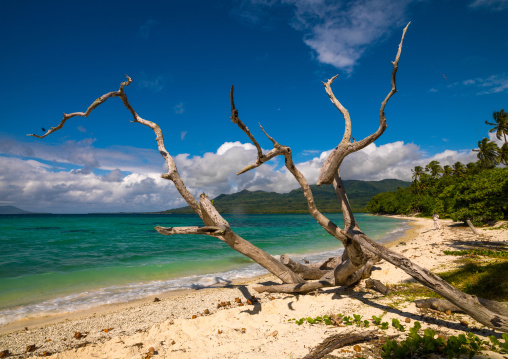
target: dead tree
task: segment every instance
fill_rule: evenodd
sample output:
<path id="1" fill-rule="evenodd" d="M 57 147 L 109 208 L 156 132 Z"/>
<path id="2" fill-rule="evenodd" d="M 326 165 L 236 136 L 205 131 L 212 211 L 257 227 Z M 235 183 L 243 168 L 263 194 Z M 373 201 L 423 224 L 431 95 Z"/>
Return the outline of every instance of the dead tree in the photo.
<path id="1" fill-rule="evenodd" d="M 484 325 L 508 333 L 508 316 L 499 303 L 488 301 L 463 293 L 428 270 L 419 266 L 400 254 L 396 253 L 373 241 L 361 231 L 354 217 L 342 182 L 339 168 L 343 160 L 349 155 L 366 147 L 382 135 L 387 126 L 386 122 L 385 107 L 389 99 L 397 92 L 396 77 L 403 41 L 409 24 L 404 29 L 396 57 L 392 63 L 391 90 L 381 104 L 379 127 L 374 133 L 359 141 L 352 141 L 352 124 L 348 111 L 334 95 L 331 86 L 337 75 L 324 83 L 325 89 L 331 101 L 343 116 L 345 123 L 345 128 L 342 140 L 330 154 L 321 168 L 317 184 L 333 184 L 338 199 L 341 204 L 344 221 L 342 229 L 320 212 L 315 204 L 312 192 L 306 179 L 293 162 L 290 147 L 281 145 L 261 128 L 264 133 L 273 144 L 273 149 L 265 154 L 251 132 L 240 119 L 234 103 L 233 85 L 230 92 L 231 110 L 231 119 L 249 138 L 257 149 L 257 160 L 236 174 L 240 175 L 257 167 L 279 155 L 285 157 L 285 166 L 298 182 L 303 190 L 310 213 L 324 229 L 343 244 L 344 252 L 341 258 L 332 258 L 322 263 L 306 266 L 299 264 L 283 255 L 280 262 L 270 255 L 239 236 L 232 230 L 229 224 L 218 212 L 205 194 L 201 194 L 198 202 L 185 186 L 171 157 L 165 148 L 162 132 L 158 125 L 140 117 L 129 103 L 124 88 L 132 82 L 130 77 L 120 85 L 119 90 L 107 93 L 96 99 L 85 112 L 78 112 L 64 115 L 59 125 L 50 129 L 41 136 L 33 134 L 28 136 L 43 138 L 62 128 L 67 120 L 77 116 L 86 117 L 97 107 L 111 97 L 119 97 L 133 116 L 133 121 L 149 127 L 155 132 L 159 151 L 165 160 L 169 171 L 161 177 L 172 181 L 189 206 L 197 213 L 204 223 L 203 227 L 155 227 L 158 232 L 165 235 L 180 234 L 200 234 L 214 237 L 224 242 L 235 250 L 252 259 L 280 279 L 284 284 L 257 287 L 258 292 L 309 292 L 320 288 L 354 284 L 360 280 L 368 278 L 373 264 L 382 258 L 403 270 L 415 279 L 437 293 Z"/>

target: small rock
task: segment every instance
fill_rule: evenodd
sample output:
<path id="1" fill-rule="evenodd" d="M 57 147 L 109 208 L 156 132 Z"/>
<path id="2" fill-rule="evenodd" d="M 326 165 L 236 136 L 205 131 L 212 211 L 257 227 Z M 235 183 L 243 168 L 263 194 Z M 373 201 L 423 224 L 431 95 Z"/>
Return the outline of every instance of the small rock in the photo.
<path id="1" fill-rule="evenodd" d="M 241 328 L 241 332 L 244 333 L 246 332 L 246 328 Z"/>
<path id="2" fill-rule="evenodd" d="M 357 353 L 361 351 L 361 347 L 359 345 L 355 345 L 353 348 L 356 353 L 357 351 Z"/>
<path id="3" fill-rule="evenodd" d="M 410 318 L 406 318 L 405 321 L 406 323 L 410 323 L 411 321 L 411 319 Z"/>
<path id="4" fill-rule="evenodd" d="M 47 351 L 44 351 L 42 354 L 43 357 L 50 356 L 52 355 L 52 353 Z"/>
<path id="5" fill-rule="evenodd" d="M 172 345 L 176 344 L 176 343 L 173 339 L 172 342 L 169 344 Z"/>
<path id="6" fill-rule="evenodd" d="M 273 297 L 268 298 L 273 301 L 275 298 Z"/>
<path id="7" fill-rule="evenodd" d="M 240 303 L 239 306 L 244 306 L 244 304 L 242 303 Z"/>
<path id="8" fill-rule="evenodd" d="M 242 302 L 240 298 L 236 297 L 238 298 L 235 298 L 235 302 L 237 303 L 241 303 Z"/>
<path id="9" fill-rule="evenodd" d="M 75 332 L 74 337 L 75 339 L 79 339 L 83 338 L 83 334 L 82 334 L 79 332 Z"/>
<path id="10" fill-rule="evenodd" d="M 10 356 L 10 354 L 9 350 L 2 350 L 4 351 L 0 352 L 0 358 L 5 358 L 9 356 Z"/>
<path id="11" fill-rule="evenodd" d="M 451 315 L 452 314 L 451 310 L 447 310 L 445 313 L 448 315 Z"/>
<path id="12" fill-rule="evenodd" d="M 102 330 L 106 333 L 107 333 L 115 328 L 107 328 Z"/>
<path id="13" fill-rule="evenodd" d="M 194 315 L 193 314 L 192 319 L 196 319 L 197 317 L 198 316 Z"/>
<path id="14" fill-rule="evenodd" d="M 222 334 L 223 331 L 219 329 L 218 332 L 218 334 Z"/>
<path id="15" fill-rule="evenodd" d="M 231 304 L 230 300 L 229 302 L 228 300 L 226 303 L 227 306 L 230 306 Z"/>
<path id="16" fill-rule="evenodd" d="M 132 345 L 132 347 L 136 347 L 141 348 L 143 347 L 143 343 L 139 342 L 140 343 L 136 343 Z"/>
<path id="17" fill-rule="evenodd" d="M 221 304 L 219 304 L 221 303 L 217 304 L 217 308 L 221 308 Z"/>
<path id="18" fill-rule="evenodd" d="M 153 302 L 160 302 L 161 300 L 157 297 L 155 298 L 154 298 Z"/>
<path id="19" fill-rule="evenodd" d="M 461 320 L 460 323 L 462 326 L 468 327 L 469 323 L 465 321 Z"/>
<path id="20" fill-rule="evenodd" d="M 220 305 L 224 307 L 225 305 L 226 307 L 226 303 L 225 302 L 221 302 Z"/>
<path id="21" fill-rule="evenodd" d="M 273 332 L 270 334 L 273 338 L 274 337 L 278 335 L 278 331 L 277 330 Z"/>
<path id="22" fill-rule="evenodd" d="M 151 356 L 155 355 L 155 351 L 154 347 L 150 347 L 148 350 L 148 354 Z"/>
<path id="23" fill-rule="evenodd" d="M 205 308 L 204 313 L 206 315 L 210 314 L 210 312 L 207 308 L 206 310 Z"/>

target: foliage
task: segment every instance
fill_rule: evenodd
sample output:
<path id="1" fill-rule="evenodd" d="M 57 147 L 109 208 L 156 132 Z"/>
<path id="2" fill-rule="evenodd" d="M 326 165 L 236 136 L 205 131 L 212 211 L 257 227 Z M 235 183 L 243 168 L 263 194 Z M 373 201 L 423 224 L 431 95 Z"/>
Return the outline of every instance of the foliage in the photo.
<path id="1" fill-rule="evenodd" d="M 400 358 L 425 357 L 433 353 L 444 355 L 449 358 L 457 358 L 462 355 L 466 355 L 471 358 L 482 350 L 487 349 L 497 350 L 497 346 L 502 351 L 506 351 L 508 343 L 508 334 L 502 334 L 506 343 L 502 344 L 494 336 L 488 338 L 493 342 L 491 347 L 487 341 L 484 341 L 473 333 L 461 334 L 457 336 L 450 336 L 447 339 L 441 336 L 436 336 L 436 332 L 428 328 L 424 330 L 422 337 L 418 332 L 421 328 L 420 322 L 415 322 L 414 327 L 408 330 L 410 333 L 406 339 L 400 342 L 393 340 L 387 339 L 385 344 L 383 345 L 381 354 L 382 358 Z"/>
<path id="2" fill-rule="evenodd" d="M 471 220 L 476 226 L 508 217 L 508 205 L 504 199 L 508 197 L 508 168 L 495 168 L 500 162 L 508 167 L 508 114 L 502 109 L 492 115 L 494 122 L 485 121 L 486 125 L 493 126 L 488 132 L 495 132 L 498 139 L 503 139 L 505 143 L 500 149 L 495 142 L 486 137 L 478 142 L 478 148 L 472 150 L 477 152 L 478 161 L 469 163 L 465 165 L 458 161 L 453 164 L 442 167 L 438 161 L 434 160 L 428 163 L 425 167 L 417 166 L 412 170 L 412 185 L 406 188 L 400 188 L 395 191 L 377 194 L 371 200 L 366 207 L 366 211 L 373 213 L 397 214 L 408 215 L 420 213 L 424 216 L 429 216 L 436 211 L 442 218 L 450 217 L 457 221 Z"/>
<path id="3" fill-rule="evenodd" d="M 450 215 L 454 221 L 464 221 L 469 218 L 475 225 L 503 219 L 508 213 L 508 203 L 505 198 L 508 198 L 508 168 L 498 168 L 484 171 L 475 176 L 469 177 L 449 190 L 450 194 L 455 198 L 455 203 L 451 211 Z"/>
<path id="4" fill-rule="evenodd" d="M 365 209 L 372 213 L 408 214 L 420 213 L 425 216 L 430 216 L 436 211 L 442 218 L 451 217 L 456 221 L 464 221 L 469 219 L 476 225 L 482 224 L 503 219 L 508 217 L 508 201 L 504 200 L 508 197 L 508 168 L 496 168 L 477 172 L 478 167 L 462 172 L 464 167 L 456 164 L 457 173 L 453 172 L 452 174 L 438 178 L 433 178 L 429 176 L 421 176 L 419 181 L 415 182 L 405 189 L 400 188 L 394 192 L 385 192 L 374 196 Z"/>
<path id="5" fill-rule="evenodd" d="M 504 251 L 495 251 L 483 249 L 476 249 L 472 250 L 450 251 L 446 250 L 442 252 L 446 255 L 462 256 L 467 255 L 476 255 L 492 257 L 508 257 L 508 252 Z"/>

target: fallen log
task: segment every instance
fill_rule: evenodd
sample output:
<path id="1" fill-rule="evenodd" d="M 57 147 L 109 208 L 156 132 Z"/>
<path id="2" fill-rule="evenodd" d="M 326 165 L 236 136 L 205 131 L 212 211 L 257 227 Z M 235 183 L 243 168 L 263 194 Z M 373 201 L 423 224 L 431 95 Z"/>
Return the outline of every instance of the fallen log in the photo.
<path id="1" fill-rule="evenodd" d="M 372 330 L 373 331 L 369 331 L 358 333 L 350 333 L 336 334 L 329 337 L 325 339 L 322 343 L 317 346 L 307 355 L 302 359 L 318 359 L 322 358 L 334 350 L 345 346 L 369 340 L 374 339 L 376 331 Z"/>
<path id="2" fill-rule="evenodd" d="M 376 291 L 384 295 L 390 294 L 391 290 L 380 281 L 375 279 L 370 278 L 365 281 L 366 288 L 375 290 Z"/>

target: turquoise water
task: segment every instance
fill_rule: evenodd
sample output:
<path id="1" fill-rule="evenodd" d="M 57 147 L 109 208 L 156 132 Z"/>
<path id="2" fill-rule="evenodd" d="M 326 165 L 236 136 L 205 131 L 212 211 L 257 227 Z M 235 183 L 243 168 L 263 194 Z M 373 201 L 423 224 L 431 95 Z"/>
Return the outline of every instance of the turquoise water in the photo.
<path id="1" fill-rule="evenodd" d="M 190 215 L 0 215 L 0 325 L 28 316 L 77 310 L 108 303 L 127 301 L 171 290 L 186 288 L 198 288 L 228 281 L 236 278 L 252 276 L 267 273 L 263 268 L 230 248 L 218 239 L 206 236 L 185 235 L 165 236 L 158 234 L 154 229 L 155 225 L 168 226 L 185 226 L 202 225 L 198 216 Z M 327 234 L 309 214 L 295 214 L 291 215 L 225 215 L 235 232 L 272 255 L 291 254 L 296 258 L 306 258 L 313 261 L 341 253 L 340 242 Z M 357 219 L 363 231 L 376 241 L 391 240 L 407 228 L 404 221 L 388 218 L 357 214 Z M 340 226 L 342 216 L 338 214 L 332 214 L 328 216 Z"/>

